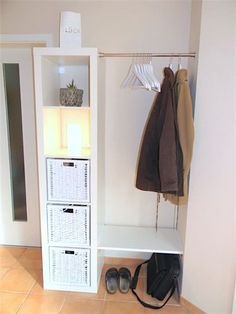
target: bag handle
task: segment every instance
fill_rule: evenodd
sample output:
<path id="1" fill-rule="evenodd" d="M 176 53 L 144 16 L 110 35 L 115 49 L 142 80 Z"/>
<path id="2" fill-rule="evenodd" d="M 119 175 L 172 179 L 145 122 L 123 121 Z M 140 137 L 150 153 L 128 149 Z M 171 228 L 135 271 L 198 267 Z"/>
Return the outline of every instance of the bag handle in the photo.
<path id="1" fill-rule="evenodd" d="M 140 271 L 142 265 L 147 263 L 150 261 L 148 260 L 138 265 L 135 271 L 134 276 L 132 280 L 131 287 L 132 292 L 136 297 L 137 299 L 144 307 L 154 309 L 159 309 L 163 308 L 172 296 L 174 293 L 176 286 L 176 279 L 173 279 L 173 285 L 170 294 L 166 300 L 163 304 L 159 306 L 154 306 L 156 305 L 149 304 L 140 299 L 140 298 L 135 291 L 138 282 L 138 278 Z"/>

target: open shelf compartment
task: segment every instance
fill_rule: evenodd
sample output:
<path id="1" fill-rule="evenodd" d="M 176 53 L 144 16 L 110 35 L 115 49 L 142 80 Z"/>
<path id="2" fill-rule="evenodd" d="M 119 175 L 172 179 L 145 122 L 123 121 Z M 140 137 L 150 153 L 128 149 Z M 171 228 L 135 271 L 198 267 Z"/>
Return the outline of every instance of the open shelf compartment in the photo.
<path id="1" fill-rule="evenodd" d="M 43 80 L 42 82 L 43 90 L 42 96 L 43 106 L 60 106 L 60 88 L 66 88 L 68 84 L 72 83 L 72 79 L 77 88 L 83 90 L 83 99 L 82 106 L 84 107 L 90 106 L 90 57 L 92 52 L 90 49 L 74 50 L 62 49 L 58 50 L 54 48 L 53 50 L 48 49 L 46 53 L 42 50 L 41 56 L 42 60 L 42 68 L 41 68 Z"/>
<path id="2" fill-rule="evenodd" d="M 160 228 L 156 231 L 156 229 L 151 227 L 122 226 L 109 225 L 104 225 L 99 227 L 99 238 L 98 249 L 109 250 L 121 251 L 140 252 L 148 252 L 152 253 L 155 252 L 173 254 L 183 254 L 183 246 L 178 232 L 176 229 Z"/>
<path id="3" fill-rule="evenodd" d="M 43 107 L 43 124 L 44 146 L 44 154 L 47 156 L 70 157 L 79 157 L 83 158 L 90 157 L 91 128 L 90 125 L 90 107 L 57 107 L 54 106 L 50 107 Z"/>

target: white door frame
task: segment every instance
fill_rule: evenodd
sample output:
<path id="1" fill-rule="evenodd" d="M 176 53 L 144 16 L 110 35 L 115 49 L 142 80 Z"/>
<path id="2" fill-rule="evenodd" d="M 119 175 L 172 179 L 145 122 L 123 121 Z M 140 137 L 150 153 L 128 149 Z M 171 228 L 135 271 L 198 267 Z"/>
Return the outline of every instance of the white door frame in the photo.
<path id="1" fill-rule="evenodd" d="M 26 35 L 16 35 L 0 34 L 0 48 L 30 48 L 36 47 L 43 46 L 47 47 L 52 45 L 52 35 L 48 34 Z M 5 181 L 1 180 L 0 185 L 9 184 L 10 177 L 9 176 L 10 171 L 9 166 L 9 160 L 8 163 L 5 159 L 5 168 L 1 171 L 4 176 Z M 1 191 L 0 199 L 1 207 L 5 204 L 9 204 L 9 201 L 7 195 L 3 195 L 2 191 L 6 189 L 2 186 Z M 1 104 L 3 105 L 5 103 L 3 89 L 2 91 L 3 85 L 2 73 L 0 79 L 1 87 L 0 85 L 1 93 Z M 34 241 L 29 240 L 29 243 L 21 243 L 21 245 L 29 245 L 40 246 L 40 240 Z M 36 238 L 40 239 L 40 231 L 36 227 L 35 231 L 38 235 Z M 4 124 L 0 131 L 4 133 Z M 1 109 L 1 111 L 5 112 L 4 105 Z M 22 236 L 22 239 L 28 239 L 27 234 L 26 237 Z M 7 244 L 18 245 L 20 244 L 14 243 L 9 243 Z M 0 240 L 1 242 L 5 242 L 2 244 L 6 244 L 5 240 Z M 4 222 L 1 218 L 1 223 L 5 224 Z M 0 211 L 0 217 L 2 216 Z M 3 138 L 4 142 L 6 140 Z M 5 142 L 5 147 L 7 144 Z M 39 217 L 39 212 L 38 215 Z"/>

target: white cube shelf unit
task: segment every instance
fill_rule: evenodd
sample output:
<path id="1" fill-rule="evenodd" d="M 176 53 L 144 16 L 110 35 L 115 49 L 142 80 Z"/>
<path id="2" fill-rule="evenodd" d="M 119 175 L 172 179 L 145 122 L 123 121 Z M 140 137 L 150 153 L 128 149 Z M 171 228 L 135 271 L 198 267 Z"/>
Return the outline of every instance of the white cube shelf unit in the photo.
<path id="1" fill-rule="evenodd" d="M 98 129 L 97 106 L 97 62 L 98 54 L 96 48 L 34 48 L 34 55 L 37 133 L 41 223 L 44 289 L 96 292 L 98 287 L 103 263 L 103 256 L 105 251 L 154 252 L 159 252 L 171 254 L 183 254 L 183 247 L 178 231 L 174 229 L 160 228 L 156 232 L 155 228 L 135 226 L 124 226 L 104 225 L 104 207 L 102 203 L 104 186 L 102 169 L 104 160 L 103 153 L 103 141 L 104 123 L 102 118 Z M 59 97 L 60 89 L 66 86 L 73 79 L 78 88 L 85 90 L 82 106 L 78 107 L 61 106 Z M 98 156 L 98 140 L 99 136 L 99 159 Z M 104 113 L 100 112 L 99 116 L 103 117 Z M 100 134 L 99 129 L 103 130 Z"/>
<path id="2" fill-rule="evenodd" d="M 37 134 L 41 224 L 43 261 L 43 280 L 45 289 L 96 292 L 97 290 L 100 273 L 98 269 L 97 242 L 97 100 L 97 48 L 80 48 L 76 49 L 60 48 L 34 48 L 34 55 Z M 61 106 L 60 101 L 60 89 L 66 87 L 73 80 L 78 89 L 83 89 L 83 101 L 81 106 Z"/>

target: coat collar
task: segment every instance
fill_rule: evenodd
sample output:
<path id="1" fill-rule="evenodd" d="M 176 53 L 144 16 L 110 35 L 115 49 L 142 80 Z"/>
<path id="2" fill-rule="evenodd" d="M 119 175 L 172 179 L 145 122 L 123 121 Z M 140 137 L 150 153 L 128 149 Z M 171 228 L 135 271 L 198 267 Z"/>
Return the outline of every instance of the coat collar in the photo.
<path id="1" fill-rule="evenodd" d="M 176 76 L 176 83 L 182 83 L 187 81 L 188 80 L 187 75 L 187 70 L 185 69 L 181 69 L 177 71 Z"/>
<path id="2" fill-rule="evenodd" d="M 169 81 L 171 85 L 171 87 L 173 87 L 175 80 L 173 71 L 168 67 L 165 67 L 164 70 L 164 77 L 169 80 Z"/>

